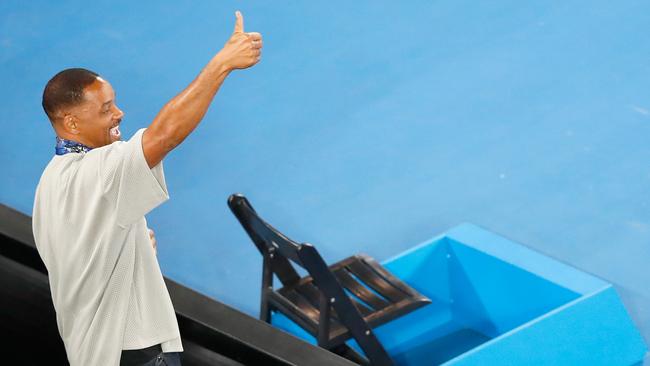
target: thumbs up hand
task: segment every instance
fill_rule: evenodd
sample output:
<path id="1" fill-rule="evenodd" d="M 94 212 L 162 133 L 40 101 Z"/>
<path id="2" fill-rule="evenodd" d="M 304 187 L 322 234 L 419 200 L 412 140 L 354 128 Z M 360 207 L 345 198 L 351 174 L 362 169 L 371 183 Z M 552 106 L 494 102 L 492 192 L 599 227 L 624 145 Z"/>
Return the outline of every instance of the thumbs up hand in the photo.
<path id="1" fill-rule="evenodd" d="M 225 65 L 229 70 L 240 69 L 244 69 L 252 66 L 260 61 L 262 44 L 262 37 L 260 33 L 254 32 L 248 33 L 244 32 L 244 23 L 242 14 L 238 10 L 236 13 L 236 21 L 233 34 L 219 53 Z"/>

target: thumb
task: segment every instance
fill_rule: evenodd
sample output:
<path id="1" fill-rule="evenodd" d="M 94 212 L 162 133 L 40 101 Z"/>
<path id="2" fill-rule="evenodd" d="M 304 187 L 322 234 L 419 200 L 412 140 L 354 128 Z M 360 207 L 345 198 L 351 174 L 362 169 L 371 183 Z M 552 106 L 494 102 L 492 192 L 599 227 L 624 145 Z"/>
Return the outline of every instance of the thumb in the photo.
<path id="1" fill-rule="evenodd" d="M 234 33 L 243 33 L 244 31 L 243 17 L 240 11 L 236 11 L 235 16 L 236 14 L 236 21 L 234 29 Z"/>

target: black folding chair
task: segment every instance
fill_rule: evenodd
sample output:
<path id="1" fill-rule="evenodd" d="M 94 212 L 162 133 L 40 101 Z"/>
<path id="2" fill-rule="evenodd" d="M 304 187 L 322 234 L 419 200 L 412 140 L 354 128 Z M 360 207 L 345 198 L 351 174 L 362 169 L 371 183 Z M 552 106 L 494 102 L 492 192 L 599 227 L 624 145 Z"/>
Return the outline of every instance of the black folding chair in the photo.
<path id="1" fill-rule="evenodd" d="M 320 346 L 362 364 L 382 366 L 395 364 L 374 334 L 372 329 L 432 302 L 388 272 L 373 259 L 365 255 L 355 255 L 328 267 L 313 245 L 308 243 L 298 244 L 279 232 L 259 217 L 246 198 L 239 194 L 229 196 L 228 205 L 263 256 L 263 266 L 260 319 L 270 323 L 272 311 L 279 311 L 314 336 Z M 367 358 L 361 355 L 344 343 L 351 337 L 355 339 Z M 289 261 L 304 268 L 310 275 L 301 278 Z M 278 277 L 284 287 L 277 290 L 273 289 L 273 274 Z"/>

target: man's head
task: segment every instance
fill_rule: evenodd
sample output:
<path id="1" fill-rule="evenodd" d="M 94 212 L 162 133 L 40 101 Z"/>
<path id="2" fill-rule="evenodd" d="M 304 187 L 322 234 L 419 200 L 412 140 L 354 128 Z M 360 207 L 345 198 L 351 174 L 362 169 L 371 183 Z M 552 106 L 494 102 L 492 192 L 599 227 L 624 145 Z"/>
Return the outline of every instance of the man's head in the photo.
<path id="1" fill-rule="evenodd" d="M 97 74 L 89 70 L 78 68 L 64 70 L 55 75 L 47 84 L 44 90 L 42 104 L 45 111 L 59 137 L 76 141 L 93 148 L 107 145 L 122 138 L 118 126 L 124 114 L 115 103 L 115 94 L 111 85 Z"/>

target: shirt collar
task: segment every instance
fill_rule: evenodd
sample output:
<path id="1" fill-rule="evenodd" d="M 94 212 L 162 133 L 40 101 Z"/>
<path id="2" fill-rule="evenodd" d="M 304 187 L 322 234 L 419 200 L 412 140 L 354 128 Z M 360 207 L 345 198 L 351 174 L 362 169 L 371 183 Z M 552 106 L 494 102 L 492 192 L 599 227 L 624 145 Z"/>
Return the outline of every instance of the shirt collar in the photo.
<path id="1" fill-rule="evenodd" d="M 55 151 L 56 155 L 64 155 L 68 153 L 80 153 L 84 154 L 93 149 L 89 147 L 78 142 L 61 138 L 57 136 L 56 141 Z"/>

